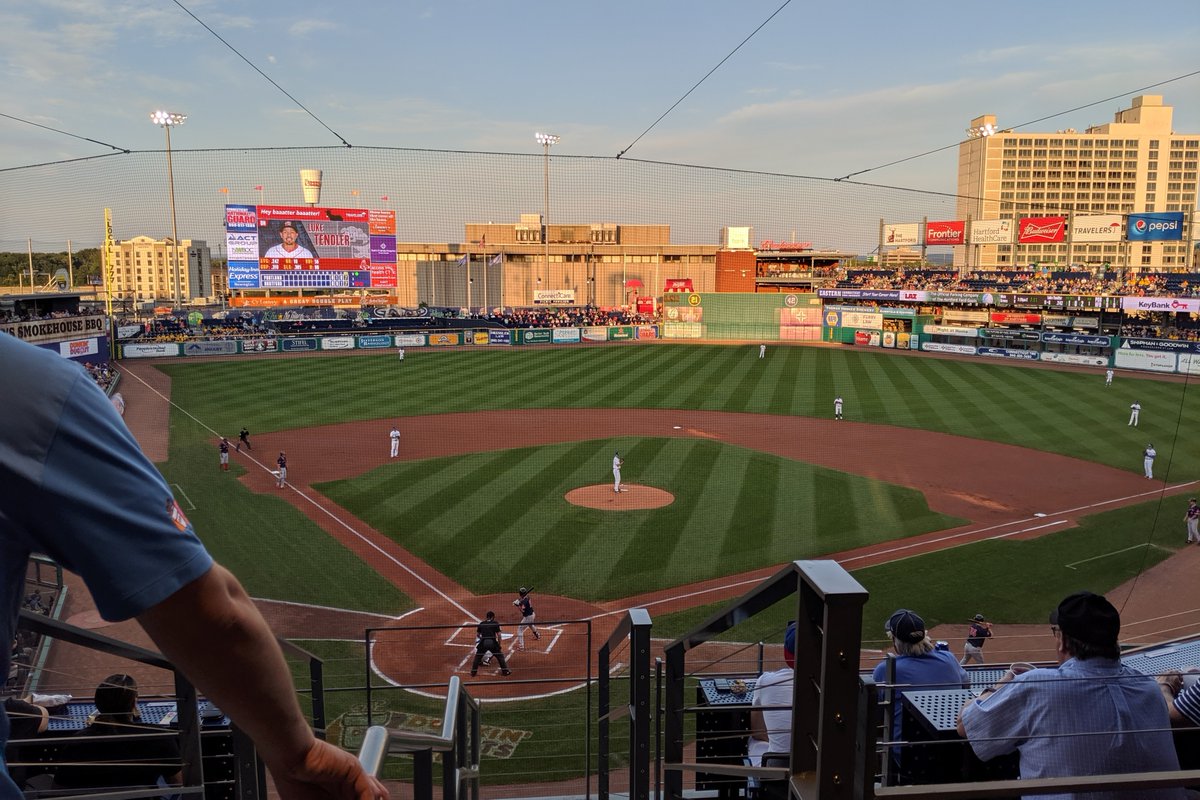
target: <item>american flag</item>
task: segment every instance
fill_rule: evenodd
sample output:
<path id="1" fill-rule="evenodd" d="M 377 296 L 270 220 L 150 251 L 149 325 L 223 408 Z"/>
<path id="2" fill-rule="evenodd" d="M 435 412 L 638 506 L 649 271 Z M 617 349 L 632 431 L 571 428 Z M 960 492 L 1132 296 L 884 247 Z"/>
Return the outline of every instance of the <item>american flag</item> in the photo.
<path id="1" fill-rule="evenodd" d="M 255 191 L 262 191 L 264 187 L 262 186 L 264 185 L 256 185 L 254 188 Z"/>

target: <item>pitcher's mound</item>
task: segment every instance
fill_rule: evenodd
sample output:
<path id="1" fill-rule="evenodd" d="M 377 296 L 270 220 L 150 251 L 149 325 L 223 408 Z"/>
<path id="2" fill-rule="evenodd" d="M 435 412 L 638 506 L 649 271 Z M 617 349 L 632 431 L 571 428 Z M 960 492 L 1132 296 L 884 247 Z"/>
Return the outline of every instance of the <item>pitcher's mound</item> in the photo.
<path id="1" fill-rule="evenodd" d="M 602 484 L 582 487 L 572 490 L 564 496 L 568 502 L 579 506 L 611 511 L 640 510 L 658 508 L 671 504 L 675 498 L 671 493 L 657 488 L 634 484 L 624 484 L 620 493 L 614 492 L 612 484 Z"/>

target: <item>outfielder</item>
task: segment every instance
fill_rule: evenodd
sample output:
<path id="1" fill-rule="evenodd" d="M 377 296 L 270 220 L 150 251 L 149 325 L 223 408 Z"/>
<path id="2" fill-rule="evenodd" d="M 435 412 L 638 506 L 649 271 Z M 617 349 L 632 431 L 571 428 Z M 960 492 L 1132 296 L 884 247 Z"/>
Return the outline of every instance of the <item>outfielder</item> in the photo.
<path id="1" fill-rule="evenodd" d="M 1191 498 L 1185 516 L 1185 520 L 1187 528 L 1187 543 L 1200 543 L 1200 506 L 1195 498 Z"/>
<path id="2" fill-rule="evenodd" d="M 843 400 L 840 395 L 835 397 L 834 404 L 835 420 L 843 420 Z"/>
<path id="3" fill-rule="evenodd" d="M 760 344 L 759 353 L 759 359 L 765 358 L 766 350 L 766 344 Z"/>
<path id="4" fill-rule="evenodd" d="M 394 425 L 389 435 L 390 437 L 390 458 L 394 458 L 398 457 L 400 441 L 400 433 L 397 427 Z"/>
<path id="5" fill-rule="evenodd" d="M 1156 452 L 1152 443 L 1149 443 L 1143 453 L 1144 459 L 1144 472 L 1147 479 L 1153 479 L 1153 464 L 1156 457 Z"/>
<path id="6" fill-rule="evenodd" d="M 618 493 L 622 491 L 621 484 L 621 467 L 624 463 L 620 456 L 619 451 L 614 454 L 612 465 L 612 470 L 614 478 L 614 492 Z"/>
<path id="7" fill-rule="evenodd" d="M 1112 385 L 1114 375 L 1114 371 L 1111 367 L 1106 370 L 1105 382 L 1105 386 L 1108 387 Z"/>
<path id="8" fill-rule="evenodd" d="M 398 358 L 399 362 L 403 362 L 405 358 L 405 350 L 402 346 L 398 350 Z"/>
<path id="9" fill-rule="evenodd" d="M 526 627 L 532 632 L 535 640 L 540 640 L 540 635 L 534 626 L 535 614 L 529 595 L 531 590 L 522 586 L 519 590 L 519 598 L 513 601 L 513 605 L 519 607 L 522 617 L 521 621 L 518 625 L 517 634 L 517 650 L 524 650 L 524 635 Z"/>
<path id="10" fill-rule="evenodd" d="M 1141 407 L 1139 402 L 1136 401 L 1130 405 L 1131 413 L 1128 425 L 1131 426 L 1138 426 Z"/>

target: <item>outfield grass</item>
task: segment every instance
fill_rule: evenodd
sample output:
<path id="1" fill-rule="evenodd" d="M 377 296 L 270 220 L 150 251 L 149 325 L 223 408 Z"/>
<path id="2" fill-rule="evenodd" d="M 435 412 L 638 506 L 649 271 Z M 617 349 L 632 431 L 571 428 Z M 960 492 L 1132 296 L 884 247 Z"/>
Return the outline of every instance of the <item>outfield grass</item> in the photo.
<path id="1" fill-rule="evenodd" d="M 391 355 L 189 362 L 162 366 L 172 378 L 173 399 L 207 426 L 232 433 L 245 423 L 254 432 L 355 420 L 491 408 L 568 407 L 656 407 L 831 416 L 831 397 L 842 394 L 849 419 L 957 433 L 1062 453 L 1139 472 L 1144 443 L 1153 439 L 1159 453 L 1157 473 L 1179 482 L 1200 474 L 1200 450 L 1174 446 L 1175 432 L 1200 425 L 1200 406 L 1188 384 L 1122 376 L 1107 390 L 1100 375 L 926 358 L 851 349 L 777 347 L 760 361 L 755 347 L 674 344 L 593 348 L 487 349 L 413 353 L 402 367 Z M 730 491 L 726 503 L 705 503 L 685 485 L 671 487 L 682 499 L 661 514 L 643 511 L 602 520 L 603 514 L 557 507 L 570 475 L 577 485 L 607 481 L 607 463 L 586 443 L 510 453 L 503 464 L 495 454 L 421 465 L 484 501 L 478 507 L 398 465 L 361 478 L 361 487 L 330 487 L 362 515 L 473 588 L 492 592 L 527 580 L 590 597 L 609 597 L 840 548 L 829 536 L 862 536 L 863 523 L 824 498 L 821 481 L 837 485 L 832 495 L 876 507 L 839 475 L 757 455 L 731 459 L 700 447 L 668 458 L 668 443 L 646 439 L 635 463 L 660 463 L 665 478 L 689 469 L 698 485 L 717 477 Z M 410 602 L 286 502 L 248 493 L 217 468 L 208 434 L 177 410 L 172 414 L 172 451 L 163 471 L 198 507 L 189 511 L 208 545 L 257 595 L 388 613 L 406 609 Z M 907 512 L 888 489 L 882 507 L 923 517 L 925 504 L 908 501 Z M 1144 407 L 1140 429 L 1126 426 L 1128 404 L 1137 398 Z M 398 516 L 425 534 L 418 538 L 388 522 Z M 783 470 L 808 469 L 796 482 L 779 482 Z M 484 547 L 500 566 L 481 569 Z M 1005 563 L 1004 573 L 1027 571 L 1020 561 Z M 889 537 L 922 528 L 920 524 L 888 531 Z M 520 469 L 518 484 L 500 474 Z M 489 468 L 496 484 L 484 492 Z M 794 485 L 808 493 L 791 499 Z M 652 472 L 635 476 L 652 483 Z"/>
<path id="2" fill-rule="evenodd" d="M 885 620 L 899 607 L 916 609 L 930 627 L 945 623 L 959 623 L 982 611 L 996 624 L 1044 622 L 1063 597 L 1082 588 L 1104 594 L 1170 556 L 1181 545 L 1184 535 L 1181 500 L 1168 498 L 1164 509 L 1155 501 L 1085 517 L 1077 527 L 1029 540 L 1002 539 L 985 541 L 853 571 L 854 577 L 871 593 L 863 615 L 864 641 L 880 637 Z M 784 624 L 795 616 L 794 597 L 757 616 L 720 638 L 731 641 L 780 641 Z M 729 604 L 715 603 L 673 614 L 655 615 L 651 608 L 654 636 L 675 639 Z"/>
<path id="3" fill-rule="evenodd" d="M 594 440 L 457 457 L 388 464 L 362 475 L 314 487 L 326 496 L 477 594 L 511 591 L 514 582 L 536 585 L 542 591 L 590 600 L 611 599 L 963 524 L 962 520 L 932 512 L 918 491 L 704 439 L 643 438 Z M 628 465 L 637 465 L 636 480 L 674 493 L 676 501 L 663 508 L 615 513 L 571 505 L 562 496 L 573 488 L 607 481 L 613 450 L 620 450 Z"/>
<path id="4" fill-rule="evenodd" d="M 757 359 L 757 347 L 675 344 L 539 349 L 465 349 L 441 352 L 412 351 L 402 367 L 392 355 L 196 362 L 162 367 L 172 377 L 174 398 L 218 430 L 236 431 L 244 423 L 257 432 L 356 420 L 482 409 L 620 407 L 677 408 L 830 417 L 834 395 L 845 397 L 847 419 L 952 433 L 1051 451 L 1138 472 L 1147 440 L 1156 443 L 1160 473 L 1179 481 L 1200 475 L 1200 451 L 1174 447 L 1175 432 L 1200 425 L 1200 397 L 1187 383 L 1121 376 L 1106 390 L 1101 374 L 1021 368 L 998 363 L 968 362 L 845 348 L 775 347 L 766 359 Z M 1136 399 L 1144 406 L 1140 428 L 1127 427 L 1128 407 Z"/>

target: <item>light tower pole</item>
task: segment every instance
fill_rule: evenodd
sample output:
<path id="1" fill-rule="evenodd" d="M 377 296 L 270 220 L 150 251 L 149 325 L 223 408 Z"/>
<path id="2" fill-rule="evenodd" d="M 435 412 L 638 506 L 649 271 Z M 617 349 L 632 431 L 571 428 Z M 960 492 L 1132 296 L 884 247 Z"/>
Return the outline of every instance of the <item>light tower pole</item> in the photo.
<path id="1" fill-rule="evenodd" d="M 550 133 L 536 132 L 535 137 L 536 141 L 543 146 L 544 154 L 544 220 L 542 236 L 544 245 L 544 269 L 547 280 L 549 280 L 549 226 L 550 222 L 549 177 L 549 148 L 560 141 L 560 137 Z"/>
<path id="2" fill-rule="evenodd" d="M 173 179 L 173 171 L 170 130 L 173 126 L 182 125 L 187 118 L 186 114 L 161 110 L 156 110 L 149 115 L 154 124 L 163 127 L 166 135 L 166 146 L 172 231 L 173 277 L 174 288 L 173 305 L 177 310 L 181 302 L 181 290 L 176 209 Z"/>

